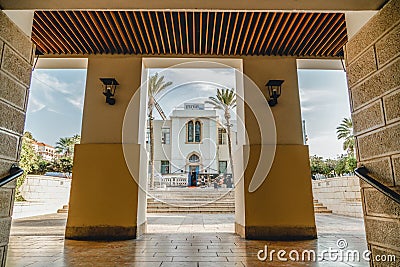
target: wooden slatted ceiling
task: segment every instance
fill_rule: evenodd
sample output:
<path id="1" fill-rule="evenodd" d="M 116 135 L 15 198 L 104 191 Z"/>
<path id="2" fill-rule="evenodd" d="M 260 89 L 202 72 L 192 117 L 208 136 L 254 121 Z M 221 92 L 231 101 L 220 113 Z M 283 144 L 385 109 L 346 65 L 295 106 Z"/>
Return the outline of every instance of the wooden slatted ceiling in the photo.
<path id="1" fill-rule="evenodd" d="M 182 11 L 35 11 L 32 39 L 41 53 L 48 54 L 118 54 L 203 55 L 277 55 L 306 57 L 310 56 L 321 57 L 338 57 L 342 55 L 342 47 L 347 41 L 346 28 L 344 14 L 340 13 L 249 12 Z"/>

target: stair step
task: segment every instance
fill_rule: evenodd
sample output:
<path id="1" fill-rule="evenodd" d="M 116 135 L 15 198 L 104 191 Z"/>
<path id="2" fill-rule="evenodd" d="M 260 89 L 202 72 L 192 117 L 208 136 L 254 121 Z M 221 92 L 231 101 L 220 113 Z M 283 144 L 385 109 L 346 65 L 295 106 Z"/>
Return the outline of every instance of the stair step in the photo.
<path id="1" fill-rule="evenodd" d="M 61 209 L 59 209 L 58 208 L 57 213 L 68 213 L 68 209 L 63 209 L 65 208 Z"/>

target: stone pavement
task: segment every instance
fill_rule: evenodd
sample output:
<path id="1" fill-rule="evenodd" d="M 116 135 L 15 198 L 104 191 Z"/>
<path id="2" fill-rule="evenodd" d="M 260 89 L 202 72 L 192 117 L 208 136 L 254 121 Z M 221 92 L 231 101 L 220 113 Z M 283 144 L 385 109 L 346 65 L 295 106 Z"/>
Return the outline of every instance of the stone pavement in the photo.
<path id="1" fill-rule="evenodd" d="M 200 267 L 213 266 L 328 266 L 336 267 L 347 266 L 370 266 L 366 261 L 356 262 L 332 262 L 325 260 L 318 262 L 305 261 L 301 262 L 279 262 L 275 253 L 273 262 L 262 262 L 257 259 L 257 252 L 267 244 L 268 251 L 285 249 L 288 253 L 292 250 L 296 250 L 301 254 L 305 250 L 315 250 L 317 254 L 330 247 L 337 249 L 337 240 L 343 238 L 347 241 L 348 249 L 356 249 L 362 251 L 366 249 L 363 220 L 335 215 L 317 214 L 318 236 L 317 240 L 291 242 L 273 241 L 259 241 L 245 240 L 233 234 L 234 214 L 170 214 L 160 215 L 153 214 L 148 217 L 148 233 L 136 240 L 109 242 L 93 242 L 65 240 L 63 236 L 66 214 L 53 214 L 14 220 L 13 222 L 6 266 L 127 266 L 171 266 L 175 267 L 184 266 L 196 266 Z"/>

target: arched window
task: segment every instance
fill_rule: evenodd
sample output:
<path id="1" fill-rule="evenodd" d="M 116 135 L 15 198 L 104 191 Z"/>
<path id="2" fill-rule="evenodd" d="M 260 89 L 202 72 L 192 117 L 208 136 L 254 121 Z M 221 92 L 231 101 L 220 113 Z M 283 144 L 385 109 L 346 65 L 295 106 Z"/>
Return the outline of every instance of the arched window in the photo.
<path id="1" fill-rule="evenodd" d="M 195 155 L 197 154 L 192 154 L 189 158 L 189 162 L 192 163 L 196 163 L 200 161 L 199 156 Z"/>
<path id="2" fill-rule="evenodd" d="M 194 128 L 193 121 L 189 121 L 187 125 L 187 142 L 191 143 L 192 142 L 194 141 L 193 130 Z"/>
<path id="3" fill-rule="evenodd" d="M 200 121 L 196 121 L 192 120 L 187 123 L 187 142 L 190 143 L 197 142 L 195 143 L 200 143 L 201 141 L 201 123 Z"/>
<path id="4" fill-rule="evenodd" d="M 195 124 L 195 142 L 200 142 L 201 136 L 201 125 L 200 121 L 196 121 Z"/>

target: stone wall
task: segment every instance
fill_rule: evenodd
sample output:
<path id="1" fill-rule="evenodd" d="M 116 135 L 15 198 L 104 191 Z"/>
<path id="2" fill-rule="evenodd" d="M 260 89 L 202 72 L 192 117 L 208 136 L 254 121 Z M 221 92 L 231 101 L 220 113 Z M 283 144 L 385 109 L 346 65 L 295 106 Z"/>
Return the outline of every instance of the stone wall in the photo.
<path id="1" fill-rule="evenodd" d="M 13 219 L 21 218 L 46 214 L 55 213 L 64 205 L 67 205 L 69 201 L 71 183 L 71 179 L 57 177 L 37 175 L 29 175 L 20 188 L 21 195 L 27 201 L 17 202 L 14 203 L 13 212 Z"/>
<path id="2" fill-rule="evenodd" d="M 21 138 L 24 128 L 25 114 L 30 83 L 32 63 L 33 61 L 33 46 L 29 37 L 24 34 L 1 10 L 0 12 L 0 177 L 7 175 L 12 164 L 18 161 L 20 152 Z M 5 262 L 8 242 L 14 196 L 15 181 L 1 188 L 0 189 L 0 266 L 4 266 Z"/>
<path id="3" fill-rule="evenodd" d="M 393 189 L 400 191 L 400 45 L 400 0 L 392 0 L 385 5 L 347 44 L 345 48 L 348 82 L 357 148 L 357 159 L 360 165 L 364 165 L 383 183 Z M 399 266 L 400 260 L 400 206 L 364 182 L 361 182 L 363 207 L 364 211 L 366 232 L 369 248 L 375 255 L 385 253 L 394 253 L 398 255 L 398 262 L 394 266 Z M 375 261 L 372 266 L 384 266 Z"/>
<path id="4" fill-rule="evenodd" d="M 359 180 L 356 176 L 344 176 L 342 177 L 338 177 L 312 181 L 313 193 L 314 199 L 316 199 L 330 210 L 335 214 L 363 218 L 363 212 L 361 200 L 361 196 Z"/>

